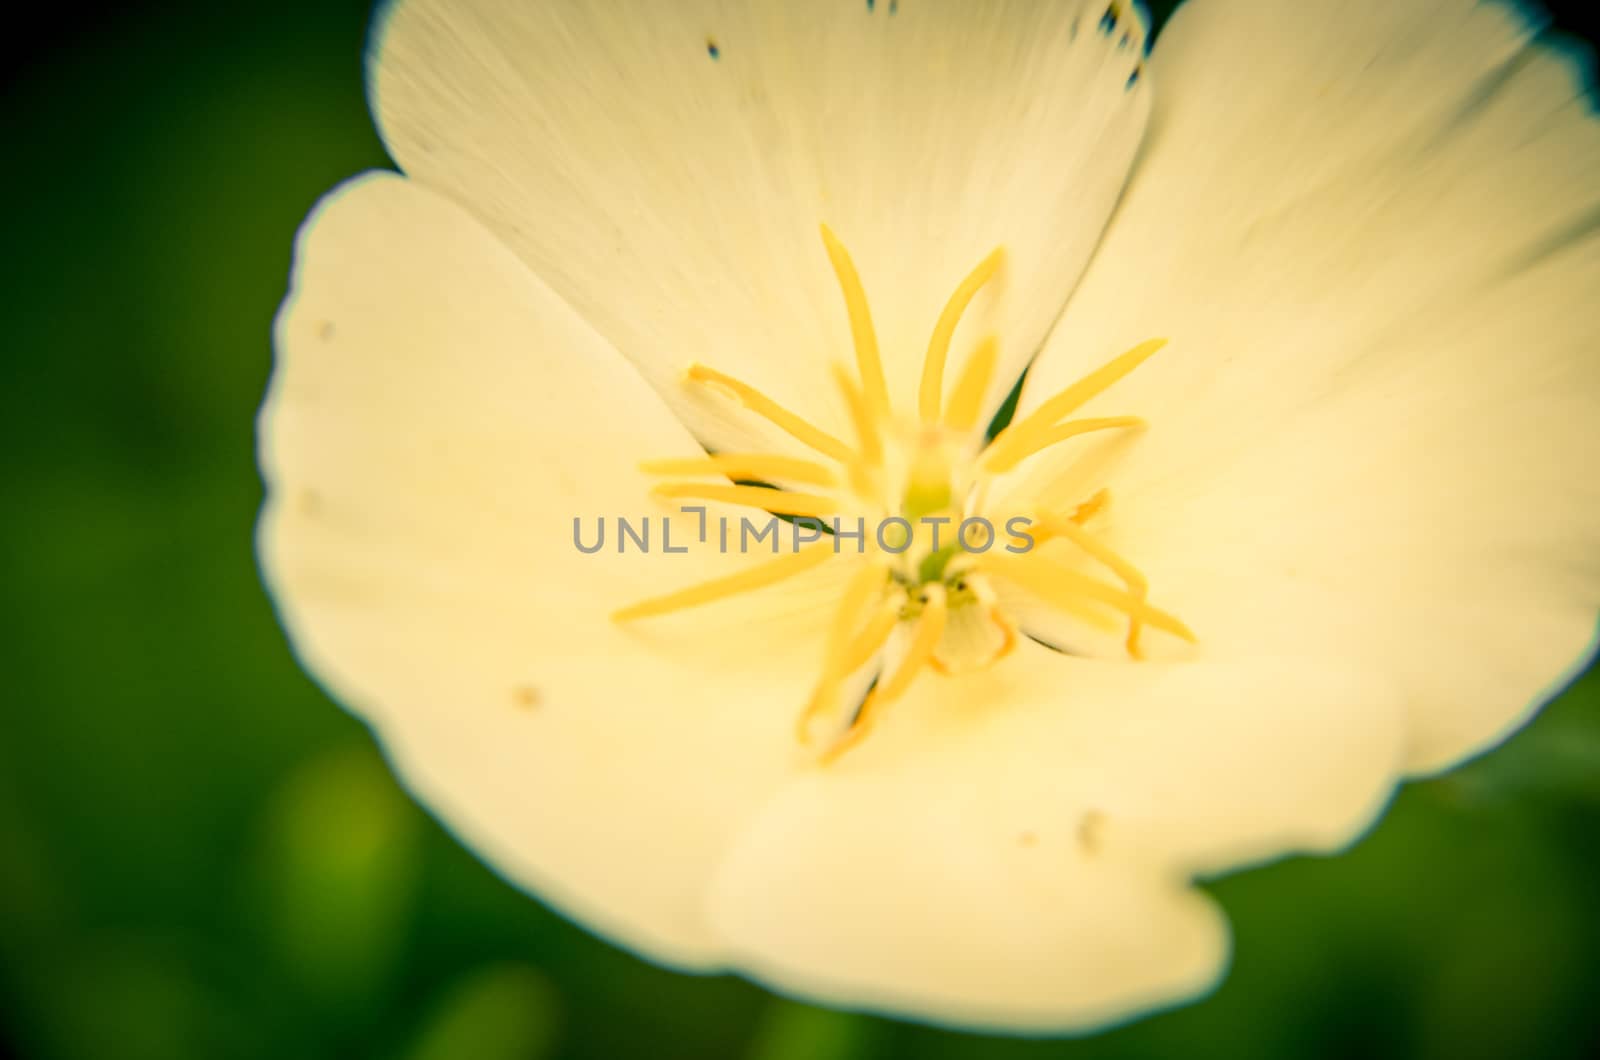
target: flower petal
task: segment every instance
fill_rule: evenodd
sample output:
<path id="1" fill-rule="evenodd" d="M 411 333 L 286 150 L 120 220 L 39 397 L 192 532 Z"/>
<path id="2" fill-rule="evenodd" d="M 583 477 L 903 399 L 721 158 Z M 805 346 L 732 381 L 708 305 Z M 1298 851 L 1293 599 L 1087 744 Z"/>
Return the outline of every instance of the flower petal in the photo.
<path id="1" fill-rule="evenodd" d="M 1321 664 L 1294 659 L 1172 666 L 1111 664 L 1064 658 L 1027 644 L 1001 668 L 952 680 L 930 680 L 892 710 L 870 738 L 829 770 L 791 786 L 773 801 L 730 858 L 713 894 L 713 916 L 742 964 L 769 981 L 811 996 L 959 1025 L 1045 1031 L 1080 1029 L 1199 994 L 1213 983 L 1226 959 L 1225 927 L 1211 905 L 1184 885 L 1193 873 L 1294 850 L 1325 850 L 1342 845 L 1369 822 L 1389 792 L 1402 739 L 1392 694 Z"/>
<path id="2" fill-rule="evenodd" d="M 575 516 L 592 539 L 595 519 L 654 515 L 638 460 L 692 454 L 699 448 L 628 364 L 460 207 L 397 176 L 367 175 L 328 196 L 302 231 L 292 291 L 277 325 L 279 362 L 260 426 L 269 500 L 260 527 L 261 561 L 297 653 L 336 696 L 375 725 L 401 774 L 426 803 L 506 875 L 612 935 L 681 964 L 716 960 L 700 911 L 708 874 L 735 833 L 790 769 L 793 721 L 812 680 L 827 610 L 803 585 L 724 602 L 694 615 L 623 628 L 607 618 L 615 607 L 736 569 L 740 559 L 703 548 L 681 555 L 652 554 L 578 553 L 571 535 Z M 693 537 L 693 520 L 677 526 L 679 548 Z"/>
<path id="3" fill-rule="evenodd" d="M 1144 155 L 1107 237 L 1031 376 L 1023 410 L 1102 361 L 1152 334 L 1171 337 L 1171 346 L 1084 409 L 1084 415 L 1136 414 L 1151 424 L 1142 437 L 1087 442 L 1075 471 L 1042 459 L 1026 478 L 1063 499 L 1110 486 L 1112 541 L 1148 574 L 1153 598 L 1188 621 L 1213 657 L 1322 646 L 1402 684 L 1411 722 L 1409 770 L 1437 771 L 1505 737 L 1591 656 L 1600 591 L 1600 497 L 1589 471 L 1600 457 L 1600 367 L 1594 295 L 1600 288 L 1600 125 L 1584 95 L 1580 66 L 1560 50 L 1529 41 L 1530 29 L 1510 6 L 1464 2 L 1262 4 L 1209 0 L 1184 7 L 1167 28 L 1151 64 L 1161 89 Z"/>
<path id="4" fill-rule="evenodd" d="M 961 279 L 999 244 L 1008 251 L 1002 279 L 978 296 L 955 338 L 954 364 L 988 331 L 999 332 L 1003 357 L 988 403 L 997 404 L 1061 307 L 1103 228 L 1140 139 L 1148 103 L 1142 79 L 1129 79 L 1142 57 L 1145 29 L 1126 3 L 1114 24 L 1103 2 L 920 0 L 914 3 L 658 2 L 400 0 L 379 33 L 372 70 L 373 95 L 387 145 L 406 173 L 464 203 L 638 367 L 697 435 L 727 449 L 739 442 L 726 403 L 682 386 L 682 372 L 692 359 L 730 372 L 840 434 L 847 423 L 828 365 L 853 358 L 843 301 L 817 228 L 829 224 L 854 258 L 869 297 L 892 400 L 909 407 L 936 318 Z"/>

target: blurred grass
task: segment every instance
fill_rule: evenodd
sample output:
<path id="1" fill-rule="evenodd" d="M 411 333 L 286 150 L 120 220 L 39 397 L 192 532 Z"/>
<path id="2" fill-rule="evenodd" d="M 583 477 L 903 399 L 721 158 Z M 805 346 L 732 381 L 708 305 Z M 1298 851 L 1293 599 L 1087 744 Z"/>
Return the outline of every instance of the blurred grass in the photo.
<path id="1" fill-rule="evenodd" d="M 361 98 L 364 4 L 291 2 L 125 15 L 35 63 L 9 95 L 0 122 L 8 153 L 0 183 L 10 210 L 0 293 L 8 326 L 0 414 L 8 502 L 0 530 L 5 622 L 5 729 L 0 741 L 0 1041 L 26 1057 L 97 1060 L 206 1057 L 748 1057 L 752 1060 L 1037 1057 L 1575 1057 L 1599 1054 L 1600 681 L 1588 678 L 1501 751 L 1451 776 L 1407 789 L 1372 837 L 1341 858 L 1291 860 L 1214 884 L 1236 927 L 1236 967 L 1214 999 L 1084 1041 L 1000 1041 L 808 1008 L 734 979 L 672 975 L 598 942 L 499 881 L 408 800 L 357 723 L 328 701 L 294 664 L 256 577 L 251 538 L 259 496 L 252 422 L 270 367 L 270 323 L 286 281 L 294 231 L 318 196 L 351 173 L 386 164 Z"/>

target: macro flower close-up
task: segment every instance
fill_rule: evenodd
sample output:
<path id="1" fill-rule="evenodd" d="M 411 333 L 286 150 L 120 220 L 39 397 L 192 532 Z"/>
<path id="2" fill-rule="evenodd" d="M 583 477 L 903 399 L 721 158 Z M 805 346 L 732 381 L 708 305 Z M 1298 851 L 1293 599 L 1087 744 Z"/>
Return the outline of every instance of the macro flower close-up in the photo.
<path id="1" fill-rule="evenodd" d="M 1438 774 L 1500 744 L 1592 658 L 1600 599 L 1600 316 L 1600 123 L 1587 96 L 1588 59 L 1516 5 L 1464 0 L 1188 0 L 1150 43 L 1147 16 L 1125 2 L 398 0 L 376 16 L 367 56 L 370 105 L 397 172 L 362 173 L 329 193 L 301 228 L 258 437 L 268 493 L 257 540 L 265 580 L 299 660 L 334 697 L 372 727 L 401 782 L 500 875 L 596 933 L 676 970 L 732 970 L 805 1001 L 999 1033 L 1083 1033 L 1206 995 L 1227 972 L 1230 928 L 1200 882 L 1292 854 L 1344 851 L 1377 820 L 1402 781 Z"/>

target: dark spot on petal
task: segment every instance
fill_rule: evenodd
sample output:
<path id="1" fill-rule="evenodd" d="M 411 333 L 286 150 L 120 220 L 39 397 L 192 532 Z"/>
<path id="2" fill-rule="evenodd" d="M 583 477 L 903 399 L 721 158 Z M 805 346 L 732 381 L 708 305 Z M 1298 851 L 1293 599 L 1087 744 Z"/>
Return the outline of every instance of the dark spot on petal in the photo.
<path id="1" fill-rule="evenodd" d="M 1080 849 L 1085 856 L 1094 856 L 1100 851 L 1103 837 L 1103 830 L 1106 816 L 1098 810 L 1089 810 L 1084 813 L 1080 820 L 1077 831 L 1077 838 Z"/>
<path id="2" fill-rule="evenodd" d="M 873 12 L 875 8 L 875 4 L 874 0 L 866 0 L 866 8 L 869 13 Z"/>
<path id="3" fill-rule="evenodd" d="M 898 0 L 890 0 L 888 12 L 891 16 L 897 13 L 898 7 Z"/>
<path id="4" fill-rule="evenodd" d="M 1017 842 L 1019 846 L 1026 847 L 1032 847 L 1036 845 L 1038 841 L 1038 837 L 1036 833 L 1032 831 L 1022 831 L 1017 837 Z"/>
<path id="5" fill-rule="evenodd" d="M 1108 8 L 1099 21 L 1098 28 L 1103 35 L 1110 36 L 1114 30 L 1116 25 L 1116 20 L 1114 9 Z"/>
<path id="6" fill-rule="evenodd" d="M 531 685 L 517 685 L 512 691 L 512 701 L 518 707 L 524 709 L 532 709 L 540 704 L 541 698 L 537 689 Z"/>
<path id="7" fill-rule="evenodd" d="M 714 61 L 720 59 L 721 50 L 719 46 L 713 38 L 708 37 L 706 41 L 706 47 L 708 56 Z"/>
<path id="8" fill-rule="evenodd" d="M 874 675 L 867 687 L 863 692 L 849 714 L 849 725 L 853 726 L 860 717 L 861 710 L 872 693 L 876 688 L 882 675 L 881 671 Z"/>
<path id="9" fill-rule="evenodd" d="M 1022 628 L 1020 632 L 1031 641 L 1050 651 L 1069 656 L 1075 656 L 1079 654 L 1070 649 L 1038 636 Z"/>
<path id="10" fill-rule="evenodd" d="M 1130 74 L 1126 82 L 1125 88 L 1130 89 L 1136 84 L 1140 76 L 1141 70 L 1137 66 Z"/>

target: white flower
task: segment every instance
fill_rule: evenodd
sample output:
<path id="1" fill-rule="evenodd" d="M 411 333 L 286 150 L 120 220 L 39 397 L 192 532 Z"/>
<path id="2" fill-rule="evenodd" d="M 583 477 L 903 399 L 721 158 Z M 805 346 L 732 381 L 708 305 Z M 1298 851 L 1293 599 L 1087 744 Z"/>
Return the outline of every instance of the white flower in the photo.
<path id="1" fill-rule="evenodd" d="M 367 174 L 330 195 L 304 227 L 262 428 L 262 559 L 298 653 L 339 698 L 373 724 L 409 786 L 505 875 L 608 936 L 679 968 L 734 968 L 804 997 L 970 1026 L 1055 1031 L 1089 1027 L 1208 990 L 1227 962 L 1226 927 L 1193 879 L 1290 852 L 1339 849 L 1370 823 L 1400 778 L 1444 769 L 1508 735 L 1590 655 L 1600 593 L 1599 454 L 1600 135 L 1572 60 L 1537 42 L 1512 8 L 1457 0 L 1196 0 L 1175 16 L 1144 70 L 1145 28 L 1122 2 L 400 0 L 375 37 L 371 90 L 387 144 L 407 176 Z M 1036 519 L 1036 550 L 937 553 L 920 533 L 901 557 L 812 546 L 798 557 L 574 549 L 572 521 L 666 513 L 693 496 L 716 514 L 776 511 Z M 1017 420 L 988 450 L 980 429 L 1031 359 Z"/>

